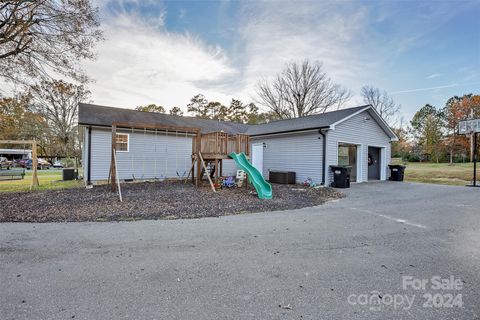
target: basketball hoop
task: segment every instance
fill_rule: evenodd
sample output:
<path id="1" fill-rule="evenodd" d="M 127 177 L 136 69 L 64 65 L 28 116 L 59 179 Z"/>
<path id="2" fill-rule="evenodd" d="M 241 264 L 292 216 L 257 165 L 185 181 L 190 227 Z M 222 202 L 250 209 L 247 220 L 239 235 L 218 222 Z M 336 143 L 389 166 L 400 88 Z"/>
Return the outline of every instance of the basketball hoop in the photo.
<path id="1" fill-rule="evenodd" d="M 473 147 L 474 145 L 473 160 L 474 163 L 473 168 L 473 172 L 472 185 L 467 185 L 473 187 L 478 187 L 477 182 L 476 167 L 477 169 L 477 133 L 480 133 L 480 119 L 471 119 L 467 120 L 459 121 L 458 130 L 458 134 L 463 135 L 473 138 Z"/>
<path id="2" fill-rule="evenodd" d="M 480 119 L 469 119 L 467 120 L 463 120 L 459 122 L 458 129 L 458 133 L 461 135 L 466 135 L 470 136 L 476 133 L 480 132 Z"/>

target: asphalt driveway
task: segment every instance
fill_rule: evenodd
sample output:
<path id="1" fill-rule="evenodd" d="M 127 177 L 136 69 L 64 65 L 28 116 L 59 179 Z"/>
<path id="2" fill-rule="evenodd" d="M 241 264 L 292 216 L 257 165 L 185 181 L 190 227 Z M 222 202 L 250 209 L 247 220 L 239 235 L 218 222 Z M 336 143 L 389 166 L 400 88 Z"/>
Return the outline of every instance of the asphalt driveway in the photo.
<path id="1" fill-rule="evenodd" d="M 347 191 L 347 197 L 318 207 L 297 210 L 189 220 L 98 223 L 0 224 L 0 319 L 305 319 L 480 319 L 480 190 L 473 188 L 387 182 L 355 185 Z M 446 285 L 437 289 L 437 282 Z"/>

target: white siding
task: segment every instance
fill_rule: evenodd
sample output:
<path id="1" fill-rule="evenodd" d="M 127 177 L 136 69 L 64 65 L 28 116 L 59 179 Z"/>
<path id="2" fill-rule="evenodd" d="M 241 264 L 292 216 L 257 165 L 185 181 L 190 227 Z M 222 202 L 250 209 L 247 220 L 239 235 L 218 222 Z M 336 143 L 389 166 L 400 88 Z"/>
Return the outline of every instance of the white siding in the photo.
<path id="1" fill-rule="evenodd" d="M 222 174 L 225 176 L 234 176 L 236 175 L 236 171 L 239 169 L 233 159 L 224 159 L 226 160 L 221 160 L 223 161 Z"/>
<path id="2" fill-rule="evenodd" d="M 129 141 L 129 152 L 118 152 L 118 167 L 120 179 L 141 179 L 186 177 L 191 165 L 191 157 L 192 138 L 183 134 L 165 136 L 165 133 L 145 133 L 141 130 L 135 130 L 133 134 L 131 130 L 117 131 L 130 134 Z M 263 159 L 263 176 L 268 179 L 270 170 L 295 171 L 297 183 L 301 183 L 308 178 L 319 184 L 322 180 L 322 172 L 323 140 L 317 129 L 307 132 L 282 134 L 260 137 L 251 137 L 251 143 L 265 143 Z M 358 162 L 361 170 L 358 175 L 362 181 L 367 181 L 368 173 L 367 161 L 368 151 L 368 146 L 382 147 L 384 151 L 382 169 L 384 178 L 388 177 L 387 166 L 390 162 L 390 140 L 388 136 L 369 113 L 366 111 L 351 118 L 336 126 L 335 130 L 329 130 L 327 134 L 326 167 L 327 173 L 326 182 L 327 186 L 331 181 L 331 174 L 330 165 L 336 165 L 338 160 L 338 142 L 357 144 L 362 152 Z M 91 181 L 108 179 L 111 151 L 111 131 L 108 129 L 92 128 L 91 145 Z M 223 175 L 235 175 L 237 167 L 233 160 L 224 160 L 223 167 Z M 84 138 L 84 149 L 83 158 L 85 167 L 87 160 L 87 152 L 88 140 Z"/>
<path id="3" fill-rule="evenodd" d="M 129 134 L 129 152 L 117 152 L 117 160 L 119 179 L 142 179 L 165 178 L 177 178 L 186 177 L 191 166 L 192 139 L 191 136 L 186 137 L 185 134 L 169 134 L 167 137 L 164 132 L 156 134 L 149 132 L 144 133 L 142 130 L 135 130 L 133 134 L 131 130 L 124 131 L 118 130 L 119 133 L 125 133 Z M 108 179 L 111 155 L 111 130 L 92 128 L 91 159 L 91 181 Z"/>
<path id="4" fill-rule="evenodd" d="M 388 177 L 387 171 L 391 156 L 390 138 L 367 111 L 365 111 L 337 125 L 335 129 L 328 131 L 327 138 L 327 149 L 326 158 L 328 174 L 326 184 L 327 186 L 332 180 L 332 173 L 329 166 L 338 164 L 338 143 L 345 143 L 356 144 L 357 148 L 361 148 L 361 158 L 357 160 L 357 167 L 360 166 L 360 178 L 362 182 L 368 181 L 368 167 L 367 163 L 368 151 L 368 146 L 380 147 L 384 148 L 385 153 L 384 162 L 381 169 L 385 178 Z"/>
<path id="5" fill-rule="evenodd" d="M 294 133 L 261 137 L 251 137 L 251 144 L 260 143 L 265 143 L 263 159 L 263 175 L 268 180 L 269 171 L 279 170 L 282 171 L 292 171 L 296 172 L 296 179 L 297 183 L 301 183 L 308 178 L 311 178 L 315 183 L 320 184 L 322 179 L 322 156 L 323 142 L 319 133 L 316 129 L 314 132 L 302 133 Z"/>

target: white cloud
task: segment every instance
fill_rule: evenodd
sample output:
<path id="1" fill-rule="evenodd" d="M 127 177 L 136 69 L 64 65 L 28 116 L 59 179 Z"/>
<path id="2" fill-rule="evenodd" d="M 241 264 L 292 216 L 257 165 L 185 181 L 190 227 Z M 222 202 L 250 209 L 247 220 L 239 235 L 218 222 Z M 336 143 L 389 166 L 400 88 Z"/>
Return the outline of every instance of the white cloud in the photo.
<path id="1" fill-rule="evenodd" d="M 86 64 L 87 72 L 97 81 L 90 86 L 95 103 L 116 106 L 132 107 L 149 103 L 155 103 L 170 107 L 176 105 L 184 107 L 192 96 L 200 92 L 212 99 L 229 100 L 230 96 L 223 92 L 218 84 L 223 78 L 234 75 L 236 71 L 229 63 L 222 49 L 218 47 L 207 46 L 199 39 L 187 34 L 170 33 L 148 23 L 135 14 L 122 13 L 107 21 L 103 26 L 107 40 L 98 47 L 98 60 Z"/>
<path id="2" fill-rule="evenodd" d="M 169 107 L 176 105 L 184 107 L 195 93 L 203 93 L 210 100 L 218 100 L 226 104 L 233 97 L 248 101 L 255 98 L 254 85 L 263 77 L 272 76 L 281 71 L 287 61 L 306 59 L 322 61 L 326 70 L 333 80 L 349 88 L 358 81 L 358 75 L 375 68 L 362 54 L 357 43 L 362 39 L 364 22 L 367 18 L 367 10 L 344 5 L 308 2 L 290 3 L 282 2 L 282 7 L 273 2 L 255 4 L 250 2 L 243 7 L 241 13 L 242 24 L 237 31 L 239 36 L 234 41 L 234 49 L 228 57 L 225 50 L 217 46 L 210 46 L 186 33 L 173 33 L 165 31 L 163 24 L 166 12 L 161 12 L 154 20 L 140 16 L 138 10 L 124 10 L 124 1 L 116 0 L 117 8 L 106 20 L 104 27 L 107 40 L 99 46 L 98 60 L 87 64 L 87 71 L 96 81 L 91 87 L 95 103 L 109 105 L 131 107 L 148 103 L 157 103 Z"/>
<path id="3" fill-rule="evenodd" d="M 446 3 L 419 4 L 413 9 L 397 3 L 379 3 L 312 1 L 279 2 L 275 1 L 238 3 L 235 14 L 225 9 L 225 19 L 237 20 L 228 48 L 207 44 L 201 39 L 185 33 L 168 32 L 164 25 L 166 13 L 175 15 L 176 19 L 187 19 L 189 12 L 167 12 L 161 2 L 152 0 L 95 0 L 104 7 L 106 2 L 115 4 L 104 24 L 105 32 L 108 40 L 99 46 L 99 61 L 87 64 L 87 71 L 97 82 L 91 86 L 96 104 L 131 107 L 148 103 L 157 103 L 169 107 L 176 105 L 184 108 L 193 94 L 202 93 L 210 100 L 217 100 L 226 104 L 233 97 L 248 101 L 255 98 L 254 85 L 263 77 L 270 77 L 281 71 L 286 62 L 306 59 L 322 61 L 329 76 L 336 82 L 352 90 L 354 95 L 348 106 L 363 103 L 357 95 L 362 85 L 367 84 L 387 89 L 393 93 L 404 93 L 431 90 L 427 80 L 441 77 L 441 73 L 433 73 L 426 78 L 412 69 L 406 75 L 399 66 L 401 62 L 398 56 L 425 42 L 425 38 L 464 8 L 454 8 Z M 145 14 L 145 10 L 131 9 L 132 3 L 139 7 L 147 5 L 156 6 L 162 10 L 150 10 L 153 14 Z M 402 81 L 421 89 L 399 90 Z M 410 95 L 397 95 L 400 103 L 407 105 L 402 99 Z M 228 7 L 228 2 L 221 2 L 222 6 Z M 201 35 L 203 30 L 194 30 Z"/>
<path id="4" fill-rule="evenodd" d="M 328 74 L 336 82 L 348 87 L 357 84 L 359 76 L 375 69 L 375 65 L 369 62 L 360 50 L 360 46 L 364 33 L 365 22 L 368 18 L 368 13 L 366 9 L 334 3 L 298 2 L 286 3 L 266 2 L 245 8 L 246 23 L 240 31 L 245 47 L 246 64 L 244 70 L 244 74 L 246 86 L 244 92 L 253 93 L 253 87 L 259 78 L 272 76 L 281 71 L 286 62 L 306 59 L 322 61 Z"/>
<path id="5" fill-rule="evenodd" d="M 390 93 L 392 94 L 397 94 L 408 93 L 426 91 L 441 89 L 449 88 L 462 87 L 468 87 L 480 84 L 480 82 L 476 82 L 472 83 L 456 83 L 445 85 L 430 87 L 419 88 L 404 90 L 396 91 Z"/>
<path id="6" fill-rule="evenodd" d="M 429 75 L 428 74 L 427 79 L 433 79 L 439 77 L 443 75 L 442 73 L 434 73 Z"/>

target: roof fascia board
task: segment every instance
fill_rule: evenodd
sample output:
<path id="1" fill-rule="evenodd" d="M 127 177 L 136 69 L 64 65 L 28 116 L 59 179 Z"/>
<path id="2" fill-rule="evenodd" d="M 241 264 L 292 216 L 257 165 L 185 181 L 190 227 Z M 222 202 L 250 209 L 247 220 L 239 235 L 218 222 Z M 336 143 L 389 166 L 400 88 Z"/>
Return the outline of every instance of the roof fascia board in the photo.
<path id="1" fill-rule="evenodd" d="M 319 127 L 307 129 L 294 130 L 279 132 L 267 133 L 265 134 L 249 135 L 251 138 L 263 137 L 270 136 L 287 135 L 290 134 L 303 133 L 316 131 L 320 129 L 324 129 L 329 127 L 327 126 L 322 126 L 324 127 Z"/>
<path id="2" fill-rule="evenodd" d="M 111 130 L 112 126 L 104 125 L 91 124 L 79 123 L 78 125 L 81 127 L 90 127 L 94 129 L 96 129 Z M 145 129 L 148 132 L 153 131 L 154 133 L 155 129 L 156 128 L 136 128 L 120 126 L 116 128 L 118 129 L 116 130 L 124 130 L 122 131 L 130 130 L 141 131 Z M 184 130 L 177 129 L 179 130 L 176 131 L 184 133 L 186 132 L 192 135 L 193 135 L 197 134 L 192 131 Z M 176 130 L 157 129 L 157 131 L 162 132 L 168 131 L 169 132 L 175 132 Z"/>

